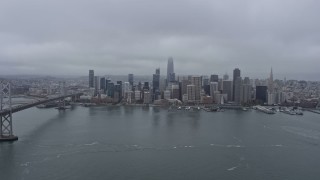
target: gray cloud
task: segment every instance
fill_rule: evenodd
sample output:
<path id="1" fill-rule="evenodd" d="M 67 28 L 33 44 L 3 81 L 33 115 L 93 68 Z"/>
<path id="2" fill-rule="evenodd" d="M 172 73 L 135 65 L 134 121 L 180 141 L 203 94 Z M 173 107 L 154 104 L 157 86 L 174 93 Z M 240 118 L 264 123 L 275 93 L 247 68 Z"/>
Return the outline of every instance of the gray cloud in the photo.
<path id="1" fill-rule="evenodd" d="M 274 69 L 276 75 L 295 74 L 317 74 L 319 69 L 320 47 L 320 23 L 318 22 L 320 2 L 315 0 L 285 0 L 281 1 L 271 0 L 245 0 L 241 1 L 235 0 L 214 1 L 210 0 L 165 0 L 161 1 L 139 0 L 45 0 L 2 0 L 0 4 L 0 74 L 63 74 L 86 75 L 88 69 L 95 69 L 98 74 L 151 74 L 158 66 L 164 74 L 168 55 L 174 57 L 176 74 L 206 74 L 231 72 L 233 68 L 237 67 L 241 68 L 244 75 L 267 76 L 271 65 Z"/>

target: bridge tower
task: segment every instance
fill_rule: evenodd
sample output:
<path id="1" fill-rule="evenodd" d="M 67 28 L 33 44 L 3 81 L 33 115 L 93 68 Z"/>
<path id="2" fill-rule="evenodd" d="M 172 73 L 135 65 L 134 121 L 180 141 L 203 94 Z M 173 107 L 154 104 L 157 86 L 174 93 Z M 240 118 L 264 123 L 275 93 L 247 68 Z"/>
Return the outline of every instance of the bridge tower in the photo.
<path id="1" fill-rule="evenodd" d="M 0 141 L 13 141 L 18 140 L 18 137 L 13 135 L 12 120 L 12 111 L 11 92 L 11 84 L 8 82 L 0 82 L 0 111 L 2 111 L 6 109 L 10 109 L 10 113 L 5 115 L 0 115 Z"/>

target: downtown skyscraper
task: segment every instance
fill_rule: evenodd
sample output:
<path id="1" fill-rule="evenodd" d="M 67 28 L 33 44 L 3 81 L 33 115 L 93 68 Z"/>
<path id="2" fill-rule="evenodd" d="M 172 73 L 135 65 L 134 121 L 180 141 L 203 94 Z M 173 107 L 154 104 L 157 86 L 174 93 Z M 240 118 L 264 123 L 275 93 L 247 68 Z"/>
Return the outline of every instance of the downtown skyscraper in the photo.
<path id="1" fill-rule="evenodd" d="M 158 98 L 160 95 L 160 68 L 157 68 L 155 72 L 155 74 L 153 74 L 153 83 L 152 81 L 153 89 L 153 100 L 156 100 L 160 98 Z"/>
<path id="2" fill-rule="evenodd" d="M 94 70 L 89 70 L 89 88 L 94 88 Z"/>
<path id="3" fill-rule="evenodd" d="M 175 76 L 174 69 L 173 58 L 171 57 L 169 57 L 167 67 L 167 83 L 168 85 L 170 81 L 171 82 L 175 81 Z"/>
<path id="4" fill-rule="evenodd" d="M 235 101 L 236 101 L 236 95 L 237 93 L 237 98 L 239 98 L 238 101 L 240 101 L 240 93 L 241 77 L 240 79 L 241 75 L 240 69 L 236 68 L 235 68 L 233 72 L 233 93 L 232 100 Z"/>

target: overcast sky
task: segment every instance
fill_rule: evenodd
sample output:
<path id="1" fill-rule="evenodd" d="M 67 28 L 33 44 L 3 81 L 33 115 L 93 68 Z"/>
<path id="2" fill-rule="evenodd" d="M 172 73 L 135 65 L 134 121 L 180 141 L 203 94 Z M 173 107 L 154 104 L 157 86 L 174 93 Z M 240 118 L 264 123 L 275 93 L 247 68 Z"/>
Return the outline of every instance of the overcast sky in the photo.
<path id="1" fill-rule="evenodd" d="M 161 67 L 161 74 L 166 74 L 166 64 L 169 56 L 173 56 L 176 74 L 223 74 L 227 72 L 231 77 L 233 68 L 240 67 L 243 75 L 258 76 L 268 76 L 272 66 L 276 77 L 284 74 L 300 76 L 310 74 L 319 76 L 313 78 L 320 80 L 320 1 L 316 0 L 224 0 L 218 1 L 208 0 L 63 0 L 0 0 L 0 74 L 16 74 L 87 75 L 89 69 L 94 69 L 97 74 L 126 74 L 131 73 L 144 75 L 153 74 L 156 68 Z"/>

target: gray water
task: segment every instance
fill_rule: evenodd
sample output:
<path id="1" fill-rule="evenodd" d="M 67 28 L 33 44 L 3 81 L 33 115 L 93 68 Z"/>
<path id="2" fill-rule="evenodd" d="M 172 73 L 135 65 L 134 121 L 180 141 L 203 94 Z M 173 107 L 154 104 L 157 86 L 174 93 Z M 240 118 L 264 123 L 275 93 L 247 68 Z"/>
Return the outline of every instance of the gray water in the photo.
<path id="1" fill-rule="evenodd" d="M 0 144 L 0 179 L 46 179 L 50 180 L 57 179 L 85 179 L 181 179 L 260 179 L 299 180 L 303 179 L 316 180 L 320 179 L 320 115 L 307 112 L 302 116 L 293 116 L 281 113 L 270 115 L 254 111 L 230 111 L 212 113 L 203 111 L 197 112 L 187 112 L 183 111 L 169 112 L 165 109 L 152 107 L 87 107 L 76 106 L 64 112 L 53 109 L 42 109 L 32 108 L 14 114 L 14 134 L 19 136 L 19 141 Z"/>

